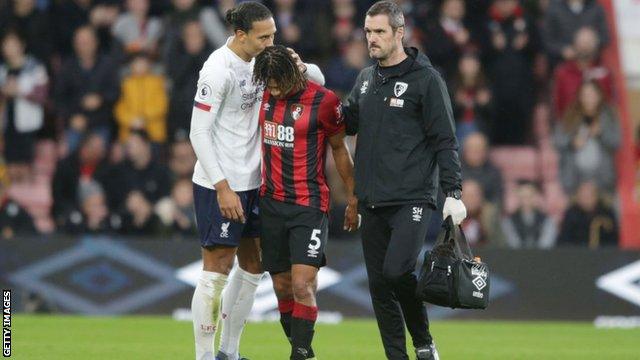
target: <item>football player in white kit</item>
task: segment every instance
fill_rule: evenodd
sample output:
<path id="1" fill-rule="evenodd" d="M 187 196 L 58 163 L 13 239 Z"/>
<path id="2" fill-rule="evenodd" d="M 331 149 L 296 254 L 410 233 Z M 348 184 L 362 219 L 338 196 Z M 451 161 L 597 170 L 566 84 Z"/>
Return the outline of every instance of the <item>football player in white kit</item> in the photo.
<path id="1" fill-rule="evenodd" d="M 272 13 L 263 5 L 255 2 L 244 2 L 226 13 L 226 20 L 233 27 L 234 35 L 228 39 L 226 44 L 212 53 L 200 71 L 191 122 L 190 138 L 198 160 L 194 169 L 193 182 L 197 224 L 202 248 L 203 268 L 191 303 L 195 338 L 196 360 L 214 360 L 214 340 L 220 314 L 222 318 L 222 331 L 216 360 L 237 360 L 241 333 L 254 301 L 255 292 L 263 273 L 260 262 L 259 241 L 258 190 L 261 184 L 260 163 L 261 159 L 258 115 L 263 89 L 252 82 L 254 57 L 273 43 L 276 28 Z M 302 63 L 294 52 L 300 68 L 314 81 L 323 84 L 325 79 L 317 66 Z M 239 266 L 228 279 L 237 254 Z"/>

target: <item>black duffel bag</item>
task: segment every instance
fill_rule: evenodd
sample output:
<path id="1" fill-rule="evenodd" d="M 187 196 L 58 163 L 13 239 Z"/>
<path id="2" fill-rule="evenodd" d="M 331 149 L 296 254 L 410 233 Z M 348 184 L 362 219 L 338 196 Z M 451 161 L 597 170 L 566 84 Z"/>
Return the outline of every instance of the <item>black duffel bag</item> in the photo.
<path id="1" fill-rule="evenodd" d="M 484 309 L 488 306 L 490 283 L 488 266 L 478 258 L 474 258 L 465 236 L 459 226 L 454 226 L 450 216 L 443 223 L 442 228 L 431 251 L 425 253 L 423 265 L 419 275 L 416 293 L 417 297 L 424 301 L 444 307 L 470 309 Z"/>

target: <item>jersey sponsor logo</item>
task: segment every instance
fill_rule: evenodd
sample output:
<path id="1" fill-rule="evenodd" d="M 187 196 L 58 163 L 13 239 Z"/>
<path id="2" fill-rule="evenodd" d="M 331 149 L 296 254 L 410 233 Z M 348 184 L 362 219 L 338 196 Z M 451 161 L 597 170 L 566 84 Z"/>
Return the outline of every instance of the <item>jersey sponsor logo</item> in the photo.
<path id="1" fill-rule="evenodd" d="M 413 221 L 418 222 L 422 221 L 423 209 L 422 207 L 413 207 L 412 210 L 412 217 Z"/>
<path id="2" fill-rule="evenodd" d="M 229 230 L 230 222 L 226 222 L 221 224 L 221 229 L 220 238 L 229 238 Z"/>
<path id="3" fill-rule="evenodd" d="M 261 96 L 258 88 L 257 87 L 253 93 L 245 93 L 243 92 L 241 97 L 242 99 L 241 110 L 245 111 L 253 108 L 254 105 L 259 102 L 262 102 L 262 96 Z"/>
<path id="4" fill-rule="evenodd" d="M 368 81 L 364 81 L 361 86 L 360 91 L 361 94 L 365 94 L 367 91 L 369 85 L 369 81 L 367 80 Z"/>
<path id="5" fill-rule="evenodd" d="M 241 91 L 241 99 L 242 103 L 240 106 L 243 111 L 248 110 L 253 108 L 256 103 L 261 103 L 262 101 L 263 87 L 257 85 L 253 83 L 250 78 L 243 79 L 238 82 L 240 93 Z"/>
<path id="6" fill-rule="evenodd" d="M 304 106 L 301 104 L 293 104 L 290 109 L 293 120 L 298 120 L 302 115 L 304 111 Z"/>
<path id="7" fill-rule="evenodd" d="M 265 121 L 263 127 L 264 143 L 269 145 L 281 147 L 286 148 L 293 148 L 294 146 L 295 135 L 294 134 L 294 128 L 290 126 L 286 126 L 269 121 Z"/>
<path id="8" fill-rule="evenodd" d="M 404 82 L 396 82 L 394 86 L 394 93 L 396 97 L 400 97 L 401 95 L 405 93 L 408 88 L 408 84 Z"/>
<path id="9" fill-rule="evenodd" d="M 390 103 L 388 104 L 392 107 L 394 107 L 403 108 L 404 104 L 404 100 L 403 99 L 393 98 L 394 97 L 390 98 Z"/>

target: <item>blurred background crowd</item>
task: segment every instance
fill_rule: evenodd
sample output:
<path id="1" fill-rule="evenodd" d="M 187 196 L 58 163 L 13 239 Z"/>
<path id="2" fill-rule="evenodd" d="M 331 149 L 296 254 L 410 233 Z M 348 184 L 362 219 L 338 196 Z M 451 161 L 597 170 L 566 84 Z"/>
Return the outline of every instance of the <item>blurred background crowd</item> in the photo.
<path id="1" fill-rule="evenodd" d="M 224 44 L 230 32 L 223 20 L 225 11 L 236 5 L 235 0 L 0 0 L 0 37 L 2 61 L 0 65 L 0 239 L 28 235 L 99 234 L 196 241 L 191 176 L 196 159 L 188 138 L 193 98 L 199 70 L 211 52 Z M 612 72 L 600 58 L 610 39 L 605 12 L 596 0 L 402 0 L 406 23 L 406 44 L 423 50 L 446 79 L 454 111 L 464 176 L 463 197 L 469 214 L 462 226 L 472 246 L 539 248 L 573 245 L 595 248 L 618 245 L 619 211 L 614 157 L 621 144 L 620 118 L 612 102 L 616 97 Z M 326 77 L 326 86 L 344 97 L 351 89 L 360 70 L 370 64 L 362 29 L 364 14 L 373 0 L 272 0 L 263 2 L 273 11 L 278 30 L 275 42 L 294 48 L 306 62 L 318 63 Z M 346 236 L 340 229 L 344 195 L 329 156 L 328 167 L 333 189 L 333 237 Z"/>

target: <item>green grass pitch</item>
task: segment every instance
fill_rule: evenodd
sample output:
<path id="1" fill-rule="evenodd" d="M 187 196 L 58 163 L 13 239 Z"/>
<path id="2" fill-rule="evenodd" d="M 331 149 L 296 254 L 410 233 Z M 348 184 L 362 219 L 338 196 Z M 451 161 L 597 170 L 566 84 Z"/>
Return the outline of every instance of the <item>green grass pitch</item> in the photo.
<path id="1" fill-rule="evenodd" d="M 191 323 L 175 321 L 167 317 L 144 317 L 136 316 L 116 317 L 36 316 L 17 315 L 12 319 L 13 359 L 75 360 L 122 359 L 194 359 Z M 442 360 L 467 359 L 503 359 L 507 360 L 532 359 L 608 359 L 640 359 L 640 329 L 595 329 L 591 323 L 533 322 L 506 322 L 436 321 L 431 326 Z M 318 359 L 325 360 L 345 359 L 350 360 L 385 360 L 375 322 L 370 320 L 349 320 L 336 325 L 317 325 L 314 346 Z M 245 330 L 241 345 L 241 352 L 252 360 L 271 359 L 288 359 L 288 345 L 281 331 L 279 323 L 249 323 Z"/>

